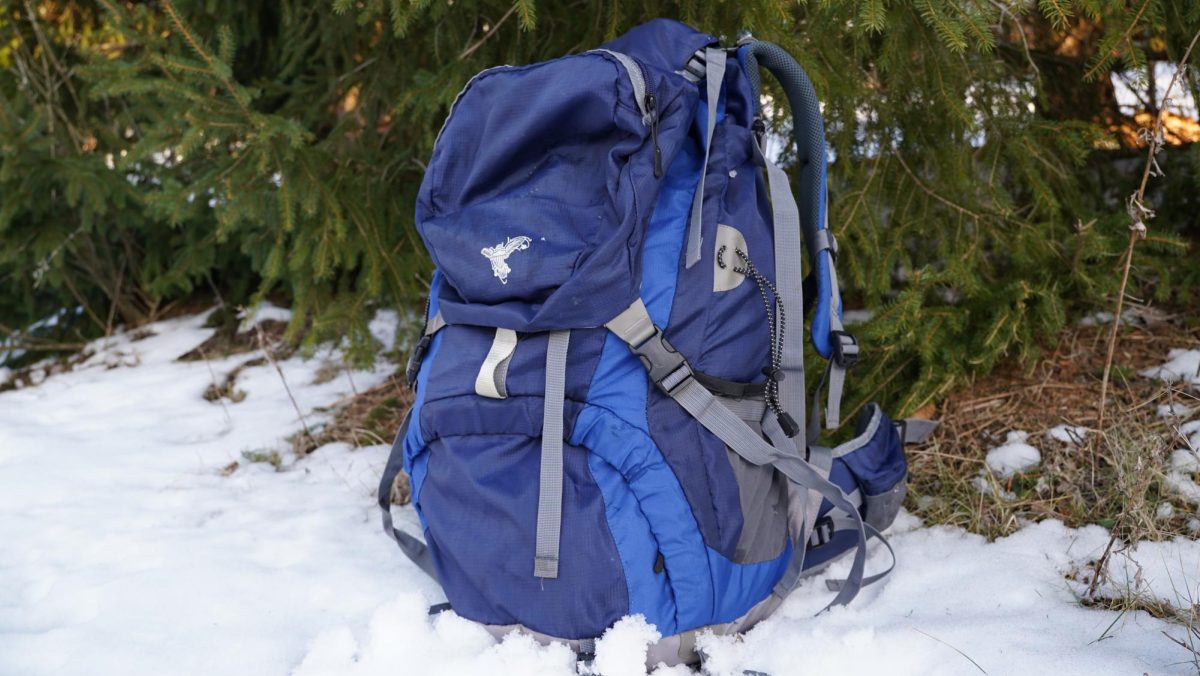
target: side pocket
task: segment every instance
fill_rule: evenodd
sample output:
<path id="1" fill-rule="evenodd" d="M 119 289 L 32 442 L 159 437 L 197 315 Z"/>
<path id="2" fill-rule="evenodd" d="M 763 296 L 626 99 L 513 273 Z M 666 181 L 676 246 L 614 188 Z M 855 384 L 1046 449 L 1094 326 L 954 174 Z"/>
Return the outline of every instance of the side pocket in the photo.
<path id="1" fill-rule="evenodd" d="M 904 454 L 902 441 L 890 418 L 875 404 L 869 404 L 860 414 L 855 438 L 833 449 L 835 463 L 843 463 L 849 471 L 863 497 L 863 517 L 867 523 L 879 530 L 890 526 L 898 512 L 906 494 L 907 461 Z"/>
<path id="2" fill-rule="evenodd" d="M 891 525 L 896 517 L 905 498 L 907 490 L 905 481 L 900 481 L 892 489 L 877 495 L 864 495 L 863 509 L 865 522 L 876 529 L 882 531 Z"/>

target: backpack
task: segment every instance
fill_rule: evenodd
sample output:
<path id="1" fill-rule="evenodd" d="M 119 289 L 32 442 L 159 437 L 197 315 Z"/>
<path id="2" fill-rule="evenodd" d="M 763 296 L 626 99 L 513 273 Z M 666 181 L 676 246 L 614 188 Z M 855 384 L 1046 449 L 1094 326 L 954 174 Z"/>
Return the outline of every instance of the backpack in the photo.
<path id="1" fill-rule="evenodd" d="M 928 425 L 895 425 L 874 403 L 861 410 L 853 439 L 830 449 L 817 444 L 821 426 L 838 427 L 844 373 L 858 360 L 858 343 L 844 328 L 836 271 L 837 243 L 826 224 L 825 139 L 818 101 L 806 73 L 782 48 L 746 36 L 731 47 L 680 23 L 660 18 L 593 50 L 531 65 L 488 68 L 466 83 L 440 131 L 417 198 L 415 222 L 434 264 L 425 328 L 407 368 L 416 399 L 395 441 L 378 491 L 385 531 L 418 566 L 440 582 L 452 610 L 499 635 L 519 629 L 543 641 L 564 641 L 586 659 L 603 632 L 625 615 L 641 614 L 665 637 L 648 648 L 647 665 L 695 663 L 698 632 L 741 633 L 772 613 L 802 578 L 853 552 L 848 578 L 827 581 L 838 606 L 883 574 L 865 575 L 866 544 L 892 523 L 905 494 L 904 441 L 927 434 Z M 799 183 L 795 198 L 787 175 L 762 152 L 759 66 L 778 77 L 793 113 Z M 390 511 L 393 480 L 407 471 L 423 540 L 394 526 Z M 810 312 L 812 345 L 826 363 L 807 424 L 803 322 Z M 808 280 L 802 278 L 802 248 L 807 251 Z"/>

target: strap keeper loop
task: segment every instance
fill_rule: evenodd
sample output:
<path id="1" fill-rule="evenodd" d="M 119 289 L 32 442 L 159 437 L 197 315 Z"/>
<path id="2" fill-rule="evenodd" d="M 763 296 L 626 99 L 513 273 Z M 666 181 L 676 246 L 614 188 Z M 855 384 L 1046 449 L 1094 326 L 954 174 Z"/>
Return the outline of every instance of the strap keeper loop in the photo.
<path id="1" fill-rule="evenodd" d="M 842 330 L 832 330 L 829 335 L 833 338 L 832 351 L 832 361 L 839 367 L 844 369 L 852 367 L 858 363 L 860 354 L 858 340 L 851 334 Z"/>

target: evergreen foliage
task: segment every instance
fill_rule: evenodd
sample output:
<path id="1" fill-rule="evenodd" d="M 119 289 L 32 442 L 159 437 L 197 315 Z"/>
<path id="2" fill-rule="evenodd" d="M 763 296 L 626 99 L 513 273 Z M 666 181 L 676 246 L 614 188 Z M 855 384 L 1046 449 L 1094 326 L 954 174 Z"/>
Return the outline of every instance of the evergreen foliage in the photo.
<path id="1" fill-rule="evenodd" d="M 162 0 L 148 4 L 111 0 L 0 0 L 0 326 L 17 326 L 64 306 L 84 307 L 82 331 L 105 330 L 115 322 L 138 323 L 198 291 L 242 303 L 273 293 L 286 297 L 296 310 L 292 330 L 314 340 L 347 335 L 363 356 L 372 351 L 365 323 L 376 306 L 410 304 L 423 294 L 429 268 L 412 223 L 413 201 L 435 136 L 456 93 L 476 71 L 500 63 L 528 63 L 591 47 L 648 18 L 668 15 L 733 39 L 744 29 L 788 48 L 808 70 L 826 107 L 832 161 L 830 222 L 847 252 L 839 264 L 852 304 L 877 310 L 861 331 L 869 358 L 856 368 L 856 398 L 881 398 L 907 413 L 1008 355 L 1029 357 L 1065 322 L 1069 309 L 1101 300 L 1115 288 L 1114 268 L 1126 237 L 1123 196 L 1091 169 L 1121 153 L 1109 72 L 1145 69 L 1148 60 L 1176 58 L 1200 24 L 1200 5 L 1182 0 L 810 0 L 538 3 L 534 0 Z M 1177 226 L 1138 250 L 1138 289 L 1161 299 L 1191 293 L 1180 254 L 1197 215 L 1193 209 L 1155 223 Z M 786 111 L 777 110 L 776 129 L 786 133 Z"/>

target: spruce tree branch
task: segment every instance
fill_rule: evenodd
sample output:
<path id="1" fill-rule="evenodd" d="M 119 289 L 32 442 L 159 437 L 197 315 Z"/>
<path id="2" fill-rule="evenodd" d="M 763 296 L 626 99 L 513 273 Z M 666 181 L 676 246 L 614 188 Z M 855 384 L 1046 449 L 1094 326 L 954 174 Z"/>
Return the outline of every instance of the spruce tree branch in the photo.
<path id="1" fill-rule="evenodd" d="M 1147 231 L 1145 221 L 1153 217 L 1154 213 L 1144 205 L 1145 194 L 1150 176 L 1158 167 L 1155 157 L 1163 143 L 1163 120 L 1167 105 L 1173 89 L 1187 70 L 1192 51 L 1200 37 L 1200 32 L 1196 32 L 1179 62 L 1158 108 L 1151 132 L 1147 139 L 1147 154 L 1140 184 L 1136 192 L 1129 197 L 1128 212 L 1131 218 L 1130 233 L 1124 257 L 1121 281 L 1117 296 L 1116 306 L 1108 338 L 1106 358 L 1102 377 L 1097 428 L 1103 434 L 1104 428 L 1107 394 L 1112 364 L 1117 343 L 1122 311 L 1136 242 L 1146 237 Z"/>
<path id="2" fill-rule="evenodd" d="M 237 88 L 229 78 L 220 74 L 214 58 L 203 47 L 195 36 L 190 31 L 177 12 L 170 0 L 161 0 L 164 10 L 196 54 L 208 65 L 210 74 L 217 78 L 222 84 L 234 100 L 248 120 L 253 121 L 253 115 L 238 94 Z"/>
<path id="3" fill-rule="evenodd" d="M 900 152 L 897 149 L 893 154 L 908 175 L 921 190 L 931 197 L 961 214 L 970 216 L 976 219 L 982 218 L 982 215 L 952 201 L 927 186 L 912 170 L 903 158 Z"/>
<path id="4" fill-rule="evenodd" d="M 1146 0 L 1131 21 L 1120 38 L 1113 44 L 1128 43 L 1132 46 L 1130 40 L 1133 31 L 1137 26 L 1143 14 L 1149 5 L 1151 0 Z M 1104 66 L 1109 63 L 1110 58 L 1116 57 L 1119 53 L 1115 47 L 1106 55 L 1102 56 L 1098 56 L 1096 64 L 1085 73 L 1083 77 L 1083 81 L 1090 81 L 1093 76 Z"/>

